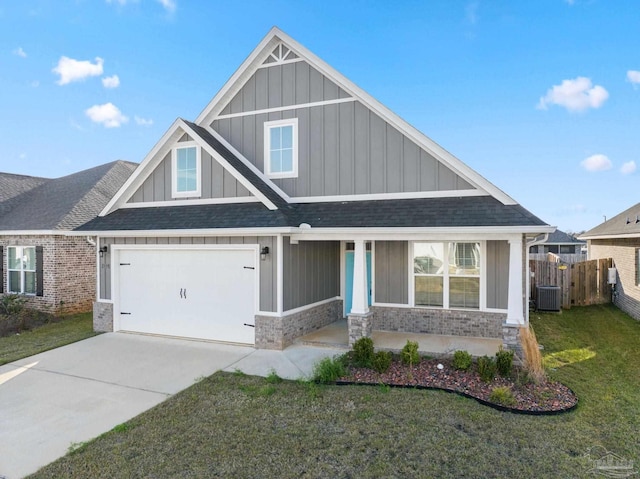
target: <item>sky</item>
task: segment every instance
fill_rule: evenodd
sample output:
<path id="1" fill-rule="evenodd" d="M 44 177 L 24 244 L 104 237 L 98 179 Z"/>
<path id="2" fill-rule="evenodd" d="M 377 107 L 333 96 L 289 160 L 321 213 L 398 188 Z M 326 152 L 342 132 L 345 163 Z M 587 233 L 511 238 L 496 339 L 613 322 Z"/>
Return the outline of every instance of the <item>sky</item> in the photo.
<path id="1" fill-rule="evenodd" d="M 177 117 L 194 120 L 274 24 L 550 225 L 572 233 L 590 229 L 640 201 L 640 2 L 633 0 L 454 0 L 342 1 L 89 0 L 0 0 L 0 171 L 42 177 L 59 177 L 118 159 L 141 162 Z"/>

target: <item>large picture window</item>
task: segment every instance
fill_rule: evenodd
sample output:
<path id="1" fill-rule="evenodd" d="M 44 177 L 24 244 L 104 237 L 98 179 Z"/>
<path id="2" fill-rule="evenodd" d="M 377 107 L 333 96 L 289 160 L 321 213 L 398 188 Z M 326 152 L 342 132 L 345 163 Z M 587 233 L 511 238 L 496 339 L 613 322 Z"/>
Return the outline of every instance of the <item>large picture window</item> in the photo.
<path id="1" fill-rule="evenodd" d="M 11 293 L 24 294 L 36 294 L 36 254 L 35 247 L 30 247 L 12 246 L 8 248 L 8 290 Z"/>
<path id="2" fill-rule="evenodd" d="M 423 306 L 453 308 L 479 309 L 480 305 L 481 250 L 480 243 L 472 242 L 435 242 L 423 243 L 414 243 L 413 251 L 414 293 L 415 306 Z"/>
<path id="3" fill-rule="evenodd" d="M 264 131 L 265 139 L 265 173 L 272 178 L 279 178 L 296 177 L 298 166 L 297 137 L 297 119 L 282 120 L 266 122 Z"/>

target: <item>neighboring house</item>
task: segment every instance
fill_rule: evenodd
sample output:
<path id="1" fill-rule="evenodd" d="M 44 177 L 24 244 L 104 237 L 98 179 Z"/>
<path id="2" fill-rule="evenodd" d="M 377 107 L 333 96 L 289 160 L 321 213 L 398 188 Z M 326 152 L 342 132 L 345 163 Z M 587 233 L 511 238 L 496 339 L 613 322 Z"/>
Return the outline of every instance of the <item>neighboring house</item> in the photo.
<path id="1" fill-rule="evenodd" d="M 582 261 L 587 259 L 586 250 L 586 242 L 578 239 L 560 230 L 554 232 L 549 234 L 545 241 L 530 247 L 531 259 L 545 259 L 548 252 L 558 256 L 562 260 L 568 262 L 575 262 Z"/>
<path id="2" fill-rule="evenodd" d="M 96 294 L 96 246 L 92 238 L 68 236 L 68 232 L 95 217 L 119 189 L 137 165 L 121 161 L 117 161 L 56 179 L 49 179 L 0 173 L 0 295 L 14 293 L 26 296 L 29 305 L 40 310 L 58 313 L 90 311 Z"/>
<path id="3" fill-rule="evenodd" d="M 589 259 L 612 258 L 613 264 L 617 271 L 616 283 L 613 296 L 614 304 L 636 319 L 640 320 L 640 202 L 632 207 L 581 235 L 580 239 L 587 240 Z"/>
<path id="4" fill-rule="evenodd" d="M 293 39 L 274 27 L 194 121 L 176 120 L 97 219 L 77 229 L 77 234 L 98 235 L 100 248 L 106 250 L 100 261 L 99 292 L 94 309 L 94 327 L 100 330 L 124 330 L 253 344 L 258 348 L 283 349 L 301 336 L 347 316 L 349 343 L 376 330 L 499 338 L 513 346 L 518 326 L 527 324 L 527 240 L 554 229 L 520 206 L 517 202 L 374 99 Z"/>

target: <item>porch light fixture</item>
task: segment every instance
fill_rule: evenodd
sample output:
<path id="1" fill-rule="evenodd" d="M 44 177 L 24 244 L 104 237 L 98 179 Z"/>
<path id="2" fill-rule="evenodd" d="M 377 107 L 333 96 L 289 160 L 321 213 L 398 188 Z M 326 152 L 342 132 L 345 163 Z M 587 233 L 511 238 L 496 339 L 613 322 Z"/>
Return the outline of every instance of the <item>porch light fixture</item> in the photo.
<path id="1" fill-rule="evenodd" d="M 262 261 L 265 261 L 267 256 L 269 253 L 269 248 L 268 246 L 264 246 L 260 251 L 260 256 Z"/>
<path id="2" fill-rule="evenodd" d="M 100 257 L 103 257 L 104 255 L 108 250 L 108 246 L 105 245 L 100 248 L 99 247 L 99 251 Z"/>

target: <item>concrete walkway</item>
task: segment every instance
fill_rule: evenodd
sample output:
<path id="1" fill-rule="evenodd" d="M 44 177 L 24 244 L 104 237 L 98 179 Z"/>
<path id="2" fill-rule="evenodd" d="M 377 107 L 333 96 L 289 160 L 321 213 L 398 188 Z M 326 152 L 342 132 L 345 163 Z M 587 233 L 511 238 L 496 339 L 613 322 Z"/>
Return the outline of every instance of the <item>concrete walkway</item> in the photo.
<path id="1" fill-rule="evenodd" d="M 267 376 L 272 370 L 285 379 L 308 378 L 317 360 L 340 353 L 339 349 L 295 345 L 283 351 L 257 350 L 253 347 L 120 333 L 107 333 L 15 362 L 0 367 L 0 477 L 8 479 L 20 478 L 64 455 L 72 444 L 87 441 L 138 415 L 191 385 L 200 378 L 208 376 L 219 370 L 232 371 L 239 370 L 247 374 Z"/>

